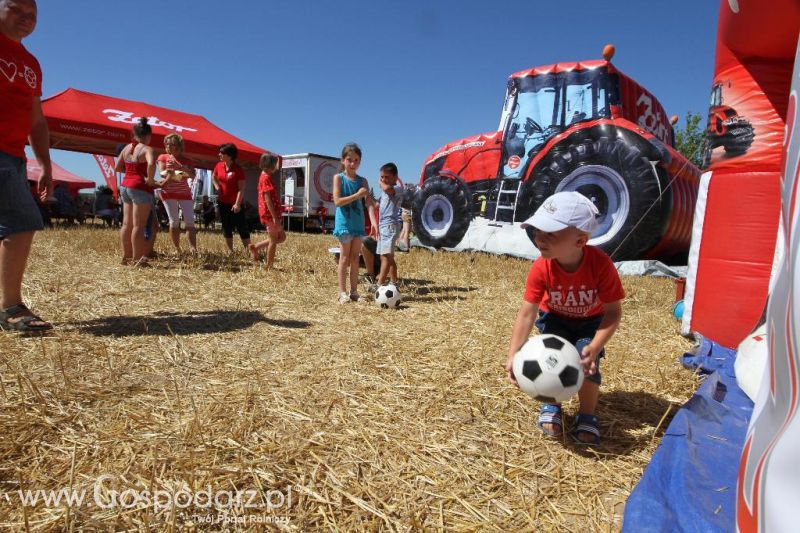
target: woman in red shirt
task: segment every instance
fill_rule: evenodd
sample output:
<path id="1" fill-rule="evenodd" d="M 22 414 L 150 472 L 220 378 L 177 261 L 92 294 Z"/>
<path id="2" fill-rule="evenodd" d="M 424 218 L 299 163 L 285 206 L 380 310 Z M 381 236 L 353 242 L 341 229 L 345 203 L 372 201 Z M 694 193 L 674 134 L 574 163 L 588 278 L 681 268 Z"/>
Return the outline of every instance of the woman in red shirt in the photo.
<path id="1" fill-rule="evenodd" d="M 239 234 L 245 249 L 249 249 L 250 239 L 249 229 L 242 210 L 244 199 L 245 175 L 243 169 L 235 162 L 239 151 L 233 143 L 227 143 L 220 146 L 219 153 L 220 162 L 216 165 L 211 175 L 212 183 L 217 193 L 218 206 L 225 240 L 229 253 L 233 253 L 233 233 L 234 227 Z"/>
<path id="2" fill-rule="evenodd" d="M 197 253 L 196 238 L 196 231 L 194 223 L 194 208 L 192 194 L 187 181 L 195 177 L 195 171 L 190 160 L 183 155 L 184 145 L 183 138 L 178 134 L 173 133 L 166 136 L 164 142 L 166 153 L 159 156 L 157 160 L 160 174 L 165 179 L 160 183 L 161 189 L 161 197 L 169 218 L 170 235 L 177 252 L 181 254 L 180 239 L 180 215 L 182 212 L 187 232 L 187 236 L 192 253 Z"/>
<path id="3" fill-rule="evenodd" d="M 134 140 L 123 148 L 115 167 L 116 172 L 125 172 L 119 196 L 123 204 L 123 220 L 120 236 L 123 253 L 122 264 L 134 263 L 139 266 L 146 266 L 148 250 L 145 240 L 144 233 L 148 218 L 153 207 L 153 192 L 156 184 L 154 178 L 156 162 L 153 148 L 149 146 L 151 139 L 152 131 L 146 117 L 141 117 L 133 127 Z"/>

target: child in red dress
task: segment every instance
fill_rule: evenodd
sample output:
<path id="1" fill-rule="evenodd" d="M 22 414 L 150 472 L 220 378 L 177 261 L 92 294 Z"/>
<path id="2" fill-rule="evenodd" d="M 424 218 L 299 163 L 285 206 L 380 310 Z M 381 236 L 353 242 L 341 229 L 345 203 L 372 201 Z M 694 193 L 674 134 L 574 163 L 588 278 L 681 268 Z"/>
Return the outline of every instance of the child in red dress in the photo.
<path id="1" fill-rule="evenodd" d="M 273 154 L 266 153 L 261 155 L 259 167 L 263 170 L 259 178 L 258 191 L 258 205 L 260 221 L 265 227 L 268 233 L 268 238 L 258 243 L 249 245 L 249 249 L 254 261 L 259 261 L 259 250 L 266 248 L 266 269 L 272 268 L 278 243 L 285 243 L 286 235 L 281 223 L 281 214 L 279 210 L 280 204 L 277 191 L 273 182 L 273 178 L 280 169 L 280 162 L 279 157 Z"/>

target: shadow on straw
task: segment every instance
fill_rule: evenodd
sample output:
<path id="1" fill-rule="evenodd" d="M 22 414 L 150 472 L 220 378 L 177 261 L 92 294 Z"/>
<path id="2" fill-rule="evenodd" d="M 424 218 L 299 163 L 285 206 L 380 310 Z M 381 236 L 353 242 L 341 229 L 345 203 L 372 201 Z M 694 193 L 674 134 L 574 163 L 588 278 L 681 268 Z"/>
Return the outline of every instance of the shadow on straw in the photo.
<path id="1" fill-rule="evenodd" d="M 73 323 L 83 332 L 97 336 L 183 335 L 222 333 L 246 329 L 258 323 L 266 323 L 273 326 L 292 329 L 302 329 L 311 326 L 309 322 L 285 319 L 271 319 L 256 311 L 212 310 L 185 313 L 159 312 L 147 315 L 122 315 L 101 317 L 91 320 Z"/>
<path id="2" fill-rule="evenodd" d="M 426 286 L 432 284 L 432 280 L 413 278 L 409 278 L 401 277 L 399 281 L 400 283 L 400 287 L 407 287 L 412 288 L 416 286 Z"/>
<path id="3" fill-rule="evenodd" d="M 680 406 L 656 395 L 640 391 L 610 391 L 601 393 L 597 412 L 602 440 L 601 446 L 591 448 L 576 444 L 568 437 L 567 441 L 576 453 L 589 457 L 625 456 L 637 453 L 651 445 L 654 439 L 662 437 L 667 427 Z M 567 432 L 572 430 L 573 418 L 568 416 L 565 428 Z"/>
<path id="4" fill-rule="evenodd" d="M 414 293 L 418 296 L 426 295 L 431 294 L 437 294 L 453 292 L 458 293 L 472 292 L 479 289 L 476 287 L 469 287 L 447 286 L 434 286 L 432 287 L 421 287 L 414 290 Z"/>

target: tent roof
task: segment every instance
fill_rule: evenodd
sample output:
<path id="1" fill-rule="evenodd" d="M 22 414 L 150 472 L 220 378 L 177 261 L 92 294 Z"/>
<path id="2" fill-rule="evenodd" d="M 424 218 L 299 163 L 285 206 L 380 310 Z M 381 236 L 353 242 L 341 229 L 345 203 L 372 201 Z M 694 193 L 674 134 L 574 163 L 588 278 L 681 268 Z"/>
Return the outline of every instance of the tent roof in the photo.
<path id="1" fill-rule="evenodd" d="M 53 178 L 54 183 L 63 182 L 67 184 L 70 189 L 96 188 L 96 182 L 78 176 L 61 167 L 55 163 L 51 161 Z M 27 180 L 38 182 L 41 174 L 41 168 L 36 160 L 27 159 Z"/>
<path id="2" fill-rule="evenodd" d="M 120 99 L 70 88 L 43 101 L 43 109 L 50 131 L 51 146 L 58 149 L 116 156 L 123 145 L 131 141 L 133 124 L 142 116 L 148 117 L 153 131 L 152 145 L 158 152 L 162 151 L 164 137 L 170 133 L 178 133 L 183 136 L 185 143 L 185 153 L 200 168 L 212 168 L 218 161 L 218 146 L 228 142 L 235 143 L 239 151 L 238 161 L 244 165 L 257 165 L 260 156 L 265 150 L 242 140 L 219 128 L 203 117 L 135 101 Z"/>

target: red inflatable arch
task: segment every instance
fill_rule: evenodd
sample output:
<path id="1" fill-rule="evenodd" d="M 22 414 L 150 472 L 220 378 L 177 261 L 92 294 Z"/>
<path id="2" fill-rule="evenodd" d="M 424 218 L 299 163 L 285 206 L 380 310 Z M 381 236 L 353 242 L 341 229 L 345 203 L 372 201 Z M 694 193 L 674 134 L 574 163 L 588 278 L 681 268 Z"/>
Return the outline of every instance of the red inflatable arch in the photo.
<path id="1" fill-rule="evenodd" d="M 696 331 L 727 347 L 736 347 L 755 326 L 764 313 L 777 241 L 780 203 L 780 182 L 785 124 L 791 76 L 800 20 L 800 8 L 797 0 L 774 0 L 768 10 L 756 0 L 723 0 L 721 4 L 715 71 L 711 94 L 705 158 L 708 172 L 702 176 L 695 214 L 683 325 L 684 333 Z"/>

